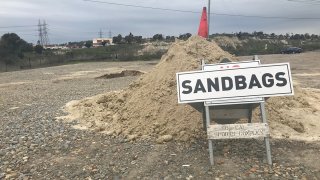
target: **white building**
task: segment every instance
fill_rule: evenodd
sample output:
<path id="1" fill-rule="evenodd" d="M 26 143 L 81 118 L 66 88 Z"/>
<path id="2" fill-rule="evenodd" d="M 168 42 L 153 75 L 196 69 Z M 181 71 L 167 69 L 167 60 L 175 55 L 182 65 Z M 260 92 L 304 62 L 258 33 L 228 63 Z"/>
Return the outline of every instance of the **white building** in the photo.
<path id="1" fill-rule="evenodd" d="M 104 45 L 113 45 L 113 41 L 112 40 L 114 39 L 110 38 L 97 38 L 93 39 L 93 47 L 96 47 L 103 46 L 104 41 L 106 44 Z"/>

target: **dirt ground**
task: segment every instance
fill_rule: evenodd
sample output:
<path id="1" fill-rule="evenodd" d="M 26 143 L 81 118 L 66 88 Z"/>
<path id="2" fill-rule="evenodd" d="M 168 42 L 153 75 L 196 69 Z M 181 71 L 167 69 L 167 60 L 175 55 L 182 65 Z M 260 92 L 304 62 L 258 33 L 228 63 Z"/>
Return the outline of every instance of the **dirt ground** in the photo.
<path id="1" fill-rule="evenodd" d="M 136 70 L 148 72 L 158 61 L 139 62 L 103 62 L 87 63 L 4 73 L 0 73 L 0 179 L 158 179 L 314 179 L 320 179 L 320 141 L 299 141 L 288 138 L 279 139 L 271 138 L 272 157 L 274 163 L 271 168 L 266 164 L 265 151 L 262 139 L 250 140 L 222 140 L 214 142 L 214 153 L 216 165 L 211 167 L 208 160 L 207 139 L 199 139 L 191 143 L 184 143 L 172 141 L 164 144 L 157 144 L 148 140 L 129 142 L 125 137 L 117 136 L 111 137 L 105 134 L 93 131 L 72 128 L 77 122 L 60 122 L 56 117 L 65 115 L 61 108 L 70 101 L 92 96 L 106 92 L 119 90 L 126 87 L 138 77 L 130 76 L 109 79 L 99 78 L 109 73 L 122 71 L 123 69 Z M 302 54 L 282 55 L 269 55 L 259 56 L 263 64 L 269 63 L 290 62 L 292 73 L 295 83 L 299 83 L 301 87 L 309 89 L 320 95 L 320 52 L 307 52 Z M 242 60 L 248 60 L 253 57 L 238 57 Z M 320 116 L 316 116 L 314 121 L 320 121 Z M 300 114 L 300 119 L 305 117 Z"/>

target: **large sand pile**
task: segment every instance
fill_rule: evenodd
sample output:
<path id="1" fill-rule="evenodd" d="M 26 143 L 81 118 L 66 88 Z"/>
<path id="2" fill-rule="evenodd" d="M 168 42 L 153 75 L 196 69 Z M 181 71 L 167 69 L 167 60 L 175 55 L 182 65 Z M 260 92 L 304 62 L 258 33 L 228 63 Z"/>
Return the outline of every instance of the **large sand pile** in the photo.
<path id="1" fill-rule="evenodd" d="M 173 139 L 180 141 L 189 141 L 202 136 L 204 133 L 202 127 L 202 114 L 194 109 L 189 105 L 178 105 L 177 101 L 176 82 L 175 76 L 176 72 L 190 71 L 200 69 L 200 61 L 205 58 L 208 63 L 217 63 L 224 58 L 235 60 L 231 55 L 225 52 L 213 42 L 209 42 L 202 38 L 195 36 L 186 41 L 178 41 L 172 44 L 167 53 L 162 58 L 158 65 L 148 73 L 143 75 L 126 89 L 118 92 L 112 92 L 95 96 L 78 101 L 72 101 L 66 105 L 66 110 L 70 113 L 66 119 L 75 119 L 79 121 L 78 127 L 86 127 L 107 133 L 113 136 L 122 135 L 126 136 L 129 140 L 150 138 L 160 142 L 169 141 Z M 272 98 L 269 104 L 273 105 L 268 107 L 269 115 L 269 122 L 272 121 L 282 124 L 286 124 L 290 128 L 301 133 L 305 132 L 304 126 L 299 124 L 299 122 L 289 122 L 288 115 L 281 113 L 281 109 L 285 108 L 302 107 L 310 108 L 310 104 L 304 98 L 305 92 L 296 87 L 296 96 L 290 97 Z"/>

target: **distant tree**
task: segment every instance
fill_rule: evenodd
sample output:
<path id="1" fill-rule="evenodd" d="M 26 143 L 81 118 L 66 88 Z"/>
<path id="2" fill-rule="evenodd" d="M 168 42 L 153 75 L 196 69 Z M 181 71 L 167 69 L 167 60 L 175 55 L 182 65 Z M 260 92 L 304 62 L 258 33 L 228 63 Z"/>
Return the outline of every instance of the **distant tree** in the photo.
<path id="1" fill-rule="evenodd" d="M 143 41 L 143 40 L 142 36 L 134 36 L 134 41 L 137 43 L 142 43 Z"/>
<path id="2" fill-rule="evenodd" d="M 285 38 L 285 36 L 281 34 L 278 36 L 279 41 L 280 40 L 286 39 Z"/>
<path id="3" fill-rule="evenodd" d="M 93 45 L 92 41 L 86 41 L 84 45 L 85 47 L 89 48 Z"/>
<path id="4" fill-rule="evenodd" d="M 102 41 L 104 42 L 101 42 L 101 44 L 104 48 L 107 43 L 106 41 Z"/>
<path id="5" fill-rule="evenodd" d="M 179 35 L 178 39 L 186 40 L 190 37 L 193 36 L 189 33 L 184 33 L 186 34 Z"/>
<path id="6" fill-rule="evenodd" d="M 37 45 L 34 47 L 34 51 L 38 54 L 42 54 L 44 49 L 41 45 Z"/>
<path id="7" fill-rule="evenodd" d="M 271 33 L 270 36 L 273 40 L 274 39 L 277 37 L 275 33 Z"/>
<path id="8" fill-rule="evenodd" d="M 129 35 L 125 36 L 125 38 L 124 38 L 126 43 L 130 44 L 133 43 L 134 39 L 134 37 L 132 33 L 130 31 Z"/>
<path id="9" fill-rule="evenodd" d="M 18 58 L 23 58 L 24 56 L 24 52 L 32 51 L 32 45 L 28 43 L 19 37 L 17 34 L 13 33 L 7 33 L 2 36 L 0 40 L 0 61 L 6 62 L 5 63 L 6 65 L 14 63 Z"/>
<path id="10" fill-rule="evenodd" d="M 162 34 L 155 34 L 152 39 L 154 41 L 162 41 L 164 39 Z"/>
<path id="11" fill-rule="evenodd" d="M 311 39 L 311 37 L 309 33 L 305 33 L 304 35 L 305 39 Z"/>
<path id="12" fill-rule="evenodd" d="M 286 39 L 289 39 L 290 38 L 290 34 L 288 33 L 286 33 L 285 36 Z"/>
<path id="13" fill-rule="evenodd" d="M 263 31 L 256 32 L 256 30 L 253 34 L 253 36 L 260 39 L 264 39 L 265 35 L 263 32 Z"/>
<path id="14" fill-rule="evenodd" d="M 123 39 L 122 35 L 120 34 L 117 36 L 113 37 L 113 42 L 114 44 L 118 44 L 122 43 Z"/>
<path id="15" fill-rule="evenodd" d="M 299 35 L 301 34 L 295 34 L 291 36 L 290 39 L 297 40 L 298 40 L 303 38 Z"/>
<path id="16" fill-rule="evenodd" d="M 166 41 L 169 42 L 174 42 L 175 41 L 175 37 L 173 36 L 166 36 Z"/>
<path id="17" fill-rule="evenodd" d="M 236 36 L 240 39 L 242 38 L 242 32 L 241 31 L 237 33 L 236 32 Z"/>
<path id="18" fill-rule="evenodd" d="M 319 36 L 314 34 L 312 34 L 311 37 L 312 40 L 316 40 L 319 39 Z"/>

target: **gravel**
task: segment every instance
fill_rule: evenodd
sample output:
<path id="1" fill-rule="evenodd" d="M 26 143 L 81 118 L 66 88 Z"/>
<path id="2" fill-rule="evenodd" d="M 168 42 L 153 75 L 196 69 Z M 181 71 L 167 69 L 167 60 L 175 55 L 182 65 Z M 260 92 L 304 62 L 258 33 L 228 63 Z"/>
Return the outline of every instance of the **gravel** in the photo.
<path id="1" fill-rule="evenodd" d="M 147 62 L 134 62 L 130 63 L 88 63 L 5 73 L 0 73 L 0 179 L 315 179 L 320 179 L 320 172 L 315 157 L 319 157 L 320 143 L 309 143 L 293 141 L 271 139 L 272 152 L 274 165 L 270 168 L 265 162 L 265 152 L 262 140 L 223 140 L 214 142 L 214 154 L 216 165 L 211 167 L 208 159 L 207 140 L 203 138 L 191 143 L 168 142 L 163 144 L 152 143 L 147 140 L 130 142 L 123 137 L 113 137 L 97 132 L 72 128 L 76 121 L 67 123 L 56 120 L 56 117 L 64 115 L 61 107 L 71 100 L 80 99 L 108 91 L 118 90 L 123 88 L 138 77 L 127 77 L 112 79 L 99 79 L 93 78 L 113 67 L 121 67 L 139 70 L 149 70 L 152 66 Z M 92 71 L 84 75 L 72 76 L 68 75 L 81 71 Z"/>

